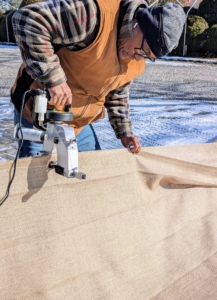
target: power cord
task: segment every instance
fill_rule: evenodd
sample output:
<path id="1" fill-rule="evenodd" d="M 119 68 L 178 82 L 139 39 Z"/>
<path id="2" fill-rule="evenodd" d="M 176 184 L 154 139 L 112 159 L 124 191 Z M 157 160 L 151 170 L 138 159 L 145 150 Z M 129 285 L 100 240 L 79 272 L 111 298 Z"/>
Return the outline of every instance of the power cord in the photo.
<path id="1" fill-rule="evenodd" d="M 4 205 L 3 204 L 7 199 L 9 197 L 10 191 L 11 186 L 13 181 L 15 177 L 16 171 L 17 162 L 21 148 L 23 144 L 23 140 L 22 125 L 22 115 L 24 106 L 25 98 L 27 94 L 32 92 L 33 91 L 29 90 L 25 92 L 22 99 L 21 108 L 20 112 L 19 125 L 17 129 L 17 133 L 20 129 L 21 137 L 21 139 L 20 144 L 17 151 L 16 155 L 9 172 L 9 180 L 5 195 L 0 201 L 0 206 Z M 11 175 L 12 172 L 12 177 Z"/>

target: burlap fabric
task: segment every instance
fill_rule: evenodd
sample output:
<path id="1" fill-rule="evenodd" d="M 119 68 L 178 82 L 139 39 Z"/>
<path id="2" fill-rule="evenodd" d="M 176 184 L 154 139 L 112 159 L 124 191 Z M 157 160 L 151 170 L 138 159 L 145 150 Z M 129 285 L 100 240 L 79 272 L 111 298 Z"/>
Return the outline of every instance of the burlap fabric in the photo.
<path id="1" fill-rule="evenodd" d="M 61 177 L 52 170 L 47 173 L 46 165 L 50 157 L 19 160 L 15 180 L 13 184 L 10 197 L 0 208 L 0 300 L 26 300 L 146 300 L 150 299 L 177 300 L 195 299 L 213 300 L 217 298 L 217 177 L 217 144 L 212 144 L 172 147 L 143 148 L 141 154 L 134 156 L 126 150 L 88 152 L 79 154 L 80 170 L 87 173 L 87 181 L 82 181 Z M 4 196 L 11 162 L 0 163 L 1 195 Z"/>

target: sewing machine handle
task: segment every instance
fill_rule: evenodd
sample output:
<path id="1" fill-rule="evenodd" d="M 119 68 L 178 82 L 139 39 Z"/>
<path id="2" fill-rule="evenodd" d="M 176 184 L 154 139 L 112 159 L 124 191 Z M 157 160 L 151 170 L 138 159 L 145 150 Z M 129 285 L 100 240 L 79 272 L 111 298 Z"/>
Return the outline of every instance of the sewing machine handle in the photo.
<path id="1" fill-rule="evenodd" d="M 69 105 L 65 105 L 64 111 L 67 112 L 71 112 L 71 104 L 67 104 Z M 48 90 L 45 90 L 46 94 L 46 97 L 48 101 L 52 98 L 51 97 L 50 94 Z"/>
<path id="2" fill-rule="evenodd" d="M 50 94 L 48 90 L 45 90 L 47 100 L 49 101 L 51 98 Z"/>

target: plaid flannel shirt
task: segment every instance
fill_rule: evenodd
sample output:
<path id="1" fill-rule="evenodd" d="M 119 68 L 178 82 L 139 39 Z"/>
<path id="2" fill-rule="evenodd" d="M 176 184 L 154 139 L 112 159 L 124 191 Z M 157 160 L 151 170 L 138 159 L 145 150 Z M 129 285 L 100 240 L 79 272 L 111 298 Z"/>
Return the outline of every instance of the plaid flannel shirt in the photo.
<path id="1" fill-rule="evenodd" d="M 73 0 L 47 0 L 47 1 L 34 4 L 22 8 L 15 13 L 12 19 L 15 37 L 21 53 L 26 70 L 32 78 L 42 83 L 45 88 L 53 87 L 67 81 L 64 71 L 61 67 L 59 60 L 54 50 L 54 45 L 61 45 L 72 51 L 83 49 L 91 44 L 96 37 L 99 27 L 100 14 L 97 3 L 93 0 L 71 1 Z M 118 139 L 124 136 L 133 134 L 131 121 L 129 119 L 129 89 L 130 83 L 110 92 L 106 97 L 105 107 L 108 113 L 110 123 L 114 130 Z M 119 34 L 119 38 L 130 38 L 133 36 L 132 29 L 132 20 L 136 9 L 141 5 L 149 5 L 143 0 L 121 0 L 121 7 L 124 14 Z"/>

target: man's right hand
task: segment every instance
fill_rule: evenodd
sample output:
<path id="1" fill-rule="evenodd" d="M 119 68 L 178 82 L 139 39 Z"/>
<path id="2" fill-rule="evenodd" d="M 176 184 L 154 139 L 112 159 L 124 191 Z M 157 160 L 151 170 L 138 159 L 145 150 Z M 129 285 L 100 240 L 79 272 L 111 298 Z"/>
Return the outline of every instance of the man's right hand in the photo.
<path id="1" fill-rule="evenodd" d="M 63 82 L 63 83 L 57 86 L 50 88 L 48 88 L 48 90 L 50 94 L 51 98 L 49 102 L 47 102 L 51 105 L 55 105 L 53 104 L 60 105 L 65 105 L 72 104 L 72 95 L 73 97 L 71 90 L 66 82 Z"/>

